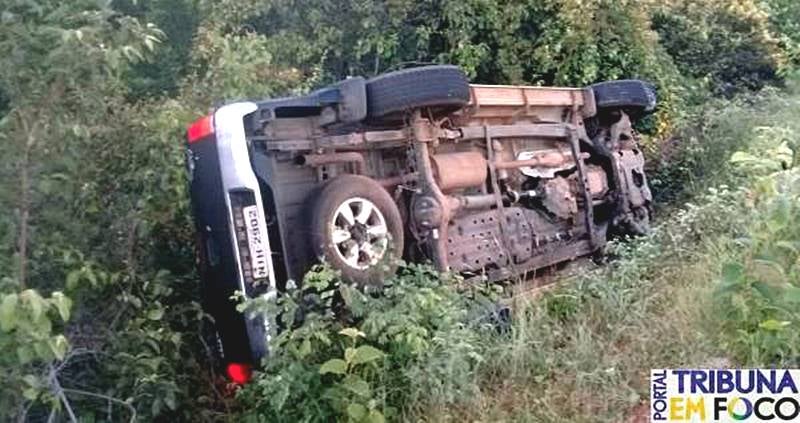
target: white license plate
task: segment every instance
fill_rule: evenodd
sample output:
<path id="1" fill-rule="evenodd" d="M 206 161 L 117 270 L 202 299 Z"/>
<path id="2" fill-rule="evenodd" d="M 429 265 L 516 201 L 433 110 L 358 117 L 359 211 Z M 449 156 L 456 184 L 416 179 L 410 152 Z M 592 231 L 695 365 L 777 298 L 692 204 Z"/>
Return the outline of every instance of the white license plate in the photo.
<path id="1" fill-rule="evenodd" d="M 243 215 L 245 223 L 248 242 L 250 253 L 252 273 L 254 279 L 262 279 L 268 277 L 269 266 L 268 261 L 269 249 L 266 230 L 259 217 L 258 207 L 255 205 L 243 207 Z"/>

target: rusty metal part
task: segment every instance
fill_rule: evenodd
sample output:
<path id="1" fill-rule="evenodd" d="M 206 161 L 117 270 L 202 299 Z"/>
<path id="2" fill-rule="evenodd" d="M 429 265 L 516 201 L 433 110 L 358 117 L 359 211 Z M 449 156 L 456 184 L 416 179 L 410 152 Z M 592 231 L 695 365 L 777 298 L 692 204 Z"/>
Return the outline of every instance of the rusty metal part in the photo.
<path id="1" fill-rule="evenodd" d="M 652 199 L 652 195 L 646 181 L 646 176 L 644 170 L 644 160 L 643 156 L 639 150 L 634 149 L 632 150 L 622 150 L 615 153 L 615 161 L 619 174 L 625 200 L 624 212 L 628 212 L 637 208 L 646 206 Z"/>
<path id="2" fill-rule="evenodd" d="M 588 187 L 592 197 L 596 199 L 605 196 L 609 189 L 607 176 L 603 168 L 593 165 L 589 165 L 587 168 L 587 173 Z"/>
<path id="3" fill-rule="evenodd" d="M 537 255 L 546 254 L 553 244 L 561 244 L 573 239 L 576 234 L 567 222 L 552 223 L 538 211 L 521 207 L 509 207 L 504 210 L 504 222 L 508 235 L 504 243 L 496 210 L 487 210 L 457 218 L 452 221 L 447 240 L 449 261 L 453 270 L 460 271 L 479 271 L 487 267 L 494 267 L 500 269 L 521 265 L 534 259 Z"/>
<path id="4" fill-rule="evenodd" d="M 484 126 L 485 138 L 485 143 L 487 147 L 487 152 L 489 167 L 490 182 L 495 200 L 496 208 L 494 212 L 498 220 L 498 225 L 500 236 L 500 250 L 504 251 L 507 256 L 510 250 L 510 242 L 508 229 L 506 227 L 506 219 L 501 190 L 500 190 L 497 170 L 495 166 L 496 162 L 494 141 L 492 138 L 492 131 L 490 126 Z M 513 263 L 509 263 L 513 267 Z M 502 258 L 502 253 L 500 253 Z"/>
<path id="5" fill-rule="evenodd" d="M 470 215 L 453 220 L 447 241 L 449 262 L 452 270 L 460 272 L 480 270 L 488 265 L 508 266 L 510 259 L 503 242 L 496 210 L 489 210 L 484 212 Z M 522 236 L 531 236 L 532 231 L 528 228 L 514 232 Z M 532 242 L 527 243 L 532 246 Z"/>
<path id="6" fill-rule="evenodd" d="M 511 148 L 506 148 L 503 142 L 492 139 L 492 148 L 495 154 L 494 156 L 495 164 L 502 162 L 509 162 L 515 160 L 514 153 L 514 147 L 513 143 L 509 143 Z M 495 166 L 498 180 L 507 180 L 511 176 L 508 169 L 506 169 Z"/>
<path id="7" fill-rule="evenodd" d="M 535 167 L 539 166 L 551 168 L 555 167 L 559 167 L 565 164 L 570 163 L 574 164 L 574 160 L 572 154 L 568 152 L 564 152 L 556 150 L 541 152 L 529 152 L 533 154 L 532 158 L 527 158 L 504 162 L 498 162 L 495 164 L 498 169 L 520 168 L 527 167 Z M 585 159 L 590 157 L 589 153 L 581 153 L 581 158 Z M 518 157 L 528 157 L 527 152 L 522 152 Z"/>
<path id="8" fill-rule="evenodd" d="M 431 159 L 434 175 L 440 189 L 445 192 L 450 190 L 474 187 L 479 186 L 485 183 L 487 175 L 487 165 L 486 160 L 481 153 L 474 151 L 462 152 L 432 155 Z"/>
<path id="9" fill-rule="evenodd" d="M 635 147 L 635 132 L 631 121 L 628 115 L 622 111 L 621 113 L 620 119 L 609 127 L 609 138 L 606 146 L 610 149 L 614 150 L 623 149 L 629 149 Z"/>
<path id="10" fill-rule="evenodd" d="M 438 270 L 447 271 L 449 267 L 445 239 L 447 238 L 448 224 L 452 214 L 445 196 L 439 188 L 435 179 L 430 157 L 430 148 L 428 144 L 436 139 L 430 139 L 430 134 L 427 130 L 430 126 L 429 122 L 421 117 L 421 113 L 418 109 L 414 114 L 412 124 L 412 134 L 413 158 L 419 177 L 419 183 L 420 195 L 429 196 L 442 208 L 440 222 L 431 222 L 431 227 L 438 223 L 438 227 L 429 230 L 426 239 L 430 245 L 431 257 Z"/>
<path id="11" fill-rule="evenodd" d="M 416 172 L 413 173 L 405 174 L 387 178 L 376 180 L 380 185 L 386 188 L 389 188 L 404 184 L 408 184 L 417 180 L 420 175 Z"/>
<path id="12" fill-rule="evenodd" d="M 428 230 L 438 228 L 444 216 L 444 208 L 433 196 L 418 196 L 414 198 L 412 206 L 413 219 L 418 227 Z"/>
<path id="13" fill-rule="evenodd" d="M 441 132 L 440 127 L 433 124 L 427 119 L 423 119 L 419 110 L 415 113 L 415 117 L 412 121 L 411 126 L 413 140 L 419 142 L 435 142 L 444 135 Z"/>
<path id="14" fill-rule="evenodd" d="M 583 196 L 585 207 L 585 213 L 584 213 L 586 228 L 589 238 L 590 245 L 594 247 L 600 246 L 595 232 L 594 221 L 594 214 L 592 198 L 588 188 L 588 180 L 586 176 L 586 171 L 584 162 L 580 154 L 580 141 L 576 127 L 574 125 L 571 129 L 569 139 L 573 155 L 577 159 L 575 160 L 578 176 L 578 186 Z"/>
<path id="15" fill-rule="evenodd" d="M 557 149 L 551 149 L 543 151 L 523 151 L 519 153 L 518 160 L 497 164 L 505 168 L 519 167 L 520 172 L 527 176 L 537 178 L 554 178 L 556 173 L 575 168 L 575 159 L 570 151 L 564 151 Z M 590 157 L 589 153 L 580 153 L 580 159 L 586 159 Z"/>
<path id="16" fill-rule="evenodd" d="M 330 164 L 345 163 L 354 163 L 356 167 L 355 171 L 358 174 L 364 174 L 365 170 L 365 161 L 364 157 L 361 153 L 353 152 L 343 152 L 339 153 L 332 153 L 310 154 L 298 156 L 295 160 L 295 163 L 299 165 L 305 165 L 313 167 L 317 167 Z"/>
<path id="17" fill-rule="evenodd" d="M 548 138 L 546 139 L 558 138 L 562 139 L 567 137 L 571 126 L 563 123 L 539 123 L 537 124 L 495 125 L 491 125 L 492 139 L 499 140 L 511 138 Z M 483 126 L 468 126 L 460 128 L 460 139 L 465 140 L 479 140 L 485 138 Z"/>
<path id="18" fill-rule="evenodd" d="M 453 196 L 449 197 L 452 204 L 451 209 L 467 210 L 486 209 L 496 205 L 496 200 L 494 194 L 487 194 L 483 195 L 471 195 Z"/>
<path id="19" fill-rule="evenodd" d="M 561 219 L 572 219 L 578 214 L 578 207 L 573 187 L 569 180 L 561 177 L 546 180 L 542 185 L 542 205 L 551 213 Z"/>
<path id="20" fill-rule="evenodd" d="M 592 90 L 588 89 L 571 88 L 519 86 L 506 86 L 470 85 L 471 101 L 467 107 L 456 115 L 456 120 L 479 120 L 485 123 L 496 124 L 500 122 L 525 120 L 532 121 L 560 121 L 565 112 L 571 107 L 576 107 L 582 111 L 584 117 L 589 117 L 596 113 L 595 101 Z"/>

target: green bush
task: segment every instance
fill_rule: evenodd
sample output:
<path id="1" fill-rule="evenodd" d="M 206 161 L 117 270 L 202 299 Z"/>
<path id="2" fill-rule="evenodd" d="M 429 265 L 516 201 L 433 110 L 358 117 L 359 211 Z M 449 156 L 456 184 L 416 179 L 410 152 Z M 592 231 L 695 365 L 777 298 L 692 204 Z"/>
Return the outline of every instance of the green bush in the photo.
<path id="1" fill-rule="evenodd" d="M 766 0 L 765 7 L 769 15 L 769 19 L 775 32 L 779 35 L 782 46 L 788 53 L 794 66 L 800 63 L 800 3 L 793 0 Z"/>
<path id="2" fill-rule="evenodd" d="M 52 362 L 64 360 L 70 348 L 69 342 L 63 334 L 63 327 L 70 317 L 71 301 L 60 292 L 55 292 L 48 298 L 43 297 L 33 290 L 25 290 L 19 293 L 0 294 L 0 352 L 0 367 L 4 375 L 4 383 L 0 393 L 0 410 L 13 410 L 20 402 L 40 400 L 57 407 L 62 399 L 58 395 L 64 395 L 63 391 L 53 388 L 55 371 Z"/>
<path id="3" fill-rule="evenodd" d="M 796 140 L 798 132 L 796 127 L 762 127 L 756 142 L 747 151 L 737 152 L 731 159 L 743 176 L 754 181 L 747 195 L 752 218 L 745 235 L 738 240 L 741 250 L 722 267 L 718 289 L 718 302 L 727 336 L 727 346 L 738 361 L 749 366 L 765 366 L 794 367 L 800 360 L 800 350 L 797 346 L 800 339 L 800 315 L 797 310 L 800 303 L 800 230 L 797 224 L 800 214 L 800 145 Z"/>
<path id="4" fill-rule="evenodd" d="M 442 275 L 423 265 L 406 265 L 380 289 L 364 290 L 342 283 L 336 274 L 327 267 L 320 267 L 307 274 L 303 282 L 304 289 L 298 289 L 274 303 L 257 300 L 245 305 L 245 313 L 265 312 L 272 316 L 277 311 L 281 317 L 279 323 L 285 330 L 275 335 L 270 344 L 272 353 L 264 362 L 264 368 L 239 395 L 243 409 L 243 418 L 254 421 L 370 421 L 396 420 L 409 411 L 408 404 L 435 406 L 434 400 L 450 404 L 468 399 L 475 389 L 473 372 L 483 359 L 482 333 L 487 325 L 485 320 L 472 313 L 485 297 L 476 287 L 460 285 L 459 279 L 449 275 Z"/>
<path id="5" fill-rule="evenodd" d="M 687 0 L 665 2 L 653 12 L 653 27 L 659 34 L 661 43 L 683 74 L 706 81 L 711 90 L 718 94 L 730 95 L 740 90 L 757 90 L 768 84 L 781 81 L 780 74 L 785 61 L 785 52 L 781 49 L 777 38 L 772 33 L 768 15 L 757 1 L 749 0 L 710 0 L 706 1 Z"/>

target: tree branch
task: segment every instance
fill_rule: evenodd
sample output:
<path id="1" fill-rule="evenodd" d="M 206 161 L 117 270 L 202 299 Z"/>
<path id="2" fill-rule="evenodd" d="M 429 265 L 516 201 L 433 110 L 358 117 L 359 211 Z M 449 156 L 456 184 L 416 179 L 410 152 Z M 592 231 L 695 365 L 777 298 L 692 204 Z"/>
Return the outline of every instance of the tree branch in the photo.
<path id="1" fill-rule="evenodd" d="M 96 398 L 103 399 L 107 401 L 122 405 L 123 406 L 130 410 L 131 414 L 130 422 L 132 423 L 136 421 L 137 413 L 135 408 L 130 404 L 120 399 L 97 393 L 80 390 L 76 389 L 66 388 L 62 388 L 63 392 L 93 397 Z"/>

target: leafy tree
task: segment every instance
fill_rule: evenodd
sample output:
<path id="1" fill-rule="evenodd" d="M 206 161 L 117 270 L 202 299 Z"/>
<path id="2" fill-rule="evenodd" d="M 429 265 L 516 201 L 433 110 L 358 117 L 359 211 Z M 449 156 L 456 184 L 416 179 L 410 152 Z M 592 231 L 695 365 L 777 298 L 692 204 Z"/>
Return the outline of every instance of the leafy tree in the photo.
<path id="1" fill-rule="evenodd" d="M 661 37 L 661 42 L 682 72 L 693 77 L 707 80 L 709 86 L 714 92 L 728 95 L 743 89 L 760 89 L 766 84 L 780 80 L 779 73 L 785 59 L 777 40 L 770 31 L 768 16 L 754 0 L 710 0 L 706 1 L 688 0 L 676 0 L 663 4 L 654 11 L 653 26 Z"/>
<path id="2" fill-rule="evenodd" d="M 779 36 L 782 46 L 788 53 L 795 67 L 800 61 L 800 3 L 792 0 L 769 0 L 764 3 L 774 32 Z"/>
<path id="3" fill-rule="evenodd" d="M 124 14 L 152 23 L 163 31 L 162 46 L 155 50 L 149 60 L 135 63 L 126 74 L 130 91 L 128 95 L 134 99 L 167 94 L 174 95 L 181 79 L 185 75 L 189 62 L 189 56 L 192 46 L 192 42 L 200 17 L 196 2 L 188 0 L 116 0 L 112 2 L 112 7 Z"/>
<path id="4" fill-rule="evenodd" d="M 86 205 L 80 201 L 90 182 L 84 179 L 87 159 L 104 146 L 96 142 L 106 130 L 104 124 L 115 117 L 115 108 L 121 104 L 123 89 L 120 76 L 128 63 L 142 59 L 158 43 L 159 31 L 132 18 L 120 15 L 91 1 L 60 2 L 59 1 L 8 1 L 3 11 L 0 35 L 0 88 L 5 98 L 4 114 L 0 123 L 0 134 L 5 150 L 1 163 L 5 179 L 0 194 L 12 215 L 4 213 L 0 221 L 1 237 L 10 241 L 2 261 L 4 314 L 2 342 L 11 349 L 3 348 L 3 374 L 22 374 L 29 388 L 37 387 L 52 396 L 62 409 L 69 409 L 68 402 L 53 370 L 53 361 L 66 358 L 66 342 L 47 310 L 52 306 L 58 308 L 61 319 L 66 320 L 69 300 L 60 293 L 54 293 L 52 299 L 44 299 L 36 290 L 49 291 L 63 289 L 63 269 L 59 269 L 57 256 L 66 249 L 86 248 L 84 233 L 90 226 L 73 220 Z M 19 337 L 48 343 L 53 348 L 50 354 L 37 343 L 31 349 Z M 19 404 L 6 404 L 3 410 L 11 414 L 23 411 Z M 30 321 L 25 323 L 24 312 L 27 308 L 32 313 Z M 24 396 L 27 400 L 36 399 L 38 390 Z"/>

